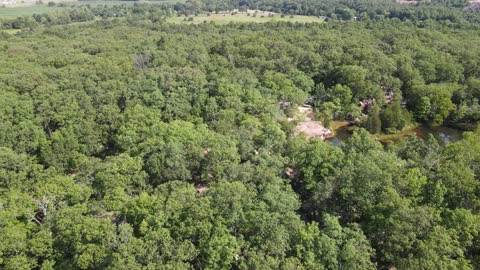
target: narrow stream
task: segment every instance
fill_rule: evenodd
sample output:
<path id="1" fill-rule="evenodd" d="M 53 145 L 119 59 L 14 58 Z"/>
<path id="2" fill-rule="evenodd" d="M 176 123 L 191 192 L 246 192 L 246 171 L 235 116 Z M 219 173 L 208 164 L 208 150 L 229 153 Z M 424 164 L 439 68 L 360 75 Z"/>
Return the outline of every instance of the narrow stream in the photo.
<path id="1" fill-rule="evenodd" d="M 424 126 L 420 126 L 409 130 L 405 130 L 399 133 L 395 134 L 390 134 L 380 135 L 379 138 L 380 142 L 384 143 L 397 142 L 411 136 L 416 136 L 419 138 L 426 139 L 431 134 L 442 144 L 458 141 L 462 138 L 463 131 L 462 130 L 446 127 L 439 127 L 433 128 Z M 352 134 L 345 125 L 335 130 L 335 137 L 328 140 L 335 146 L 339 145 L 343 141 L 347 140 Z"/>
<path id="2" fill-rule="evenodd" d="M 433 134 L 434 137 L 440 142 L 446 144 L 444 143 L 454 142 L 459 140 L 463 138 L 462 137 L 463 131 L 457 129 L 445 127 L 431 128 L 421 126 L 416 128 L 415 127 L 414 131 L 419 138 L 423 138 L 423 139 L 427 138 L 429 134 Z"/>

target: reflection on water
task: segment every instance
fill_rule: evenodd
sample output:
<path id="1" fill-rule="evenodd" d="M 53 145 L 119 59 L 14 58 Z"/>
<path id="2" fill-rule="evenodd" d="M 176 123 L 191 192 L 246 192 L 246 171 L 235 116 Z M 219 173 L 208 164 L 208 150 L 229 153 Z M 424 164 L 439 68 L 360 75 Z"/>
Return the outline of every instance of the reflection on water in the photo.
<path id="1" fill-rule="evenodd" d="M 445 143 L 454 142 L 459 140 L 462 138 L 462 134 L 463 132 L 461 130 L 445 127 L 430 128 L 426 127 L 417 127 L 417 128 L 413 130 L 415 131 L 416 135 L 420 138 L 426 139 L 430 133 L 431 134 L 441 143 Z"/>
<path id="2" fill-rule="evenodd" d="M 335 137 L 332 138 L 327 141 L 330 141 L 333 146 L 338 146 L 341 142 L 347 140 L 350 136 L 351 138 L 352 133 L 349 131 L 347 126 L 341 126 L 341 127 L 335 130 Z"/>
<path id="3" fill-rule="evenodd" d="M 399 133 L 395 134 L 379 135 L 379 142 L 385 143 L 396 142 L 402 140 L 411 136 L 417 136 L 418 138 L 427 139 L 430 134 L 434 136 L 441 144 L 444 144 L 457 141 L 461 139 L 463 131 L 456 129 L 445 127 L 439 127 L 433 128 L 422 126 L 420 126 L 409 130 L 405 130 Z M 334 146 L 338 146 L 341 142 L 347 140 L 352 134 L 345 125 L 335 130 L 335 137 L 329 140 Z"/>
<path id="4" fill-rule="evenodd" d="M 327 140 L 334 146 L 337 146 L 343 141 L 339 139 L 340 138 L 335 137 Z"/>

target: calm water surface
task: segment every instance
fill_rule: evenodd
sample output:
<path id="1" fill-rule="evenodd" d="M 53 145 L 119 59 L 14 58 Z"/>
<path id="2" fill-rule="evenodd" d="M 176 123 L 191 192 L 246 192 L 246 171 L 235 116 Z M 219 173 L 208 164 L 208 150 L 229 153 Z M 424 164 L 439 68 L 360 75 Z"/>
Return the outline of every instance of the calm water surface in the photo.
<path id="1" fill-rule="evenodd" d="M 396 134 L 381 136 L 380 139 L 381 143 L 386 143 L 399 141 L 411 136 L 416 136 L 425 140 L 431 133 L 440 143 L 444 144 L 457 141 L 461 139 L 463 131 L 457 129 L 445 127 L 441 127 L 433 128 L 423 126 L 419 126 L 419 127 Z M 336 136 L 329 140 L 334 146 L 338 145 L 343 141 L 347 140 L 352 134 L 348 129 L 348 127 L 342 127 L 336 130 Z"/>

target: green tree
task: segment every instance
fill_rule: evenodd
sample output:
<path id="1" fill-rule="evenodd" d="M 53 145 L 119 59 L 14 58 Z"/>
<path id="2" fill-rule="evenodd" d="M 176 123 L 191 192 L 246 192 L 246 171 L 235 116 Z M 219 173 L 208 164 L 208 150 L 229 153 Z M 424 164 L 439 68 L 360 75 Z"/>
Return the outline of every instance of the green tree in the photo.
<path id="1" fill-rule="evenodd" d="M 373 134 L 377 134 L 381 132 L 382 126 L 382 122 L 380 116 L 380 109 L 378 105 L 374 105 L 370 110 L 368 116 L 368 117 L 365 123 L 365 127 L 369 132 Z"/>
<path id="2" fill-rule="evenodd" d="M 395 101 L 393 104 L 389 104 L 383 111 L 381 115 L 382 128 L 387 131 L 392 130 L 400 130 L 404 128 L 410 121 L 410 117 L 409 113 L 406 109 L 402 108 L 399 101 Z"/>

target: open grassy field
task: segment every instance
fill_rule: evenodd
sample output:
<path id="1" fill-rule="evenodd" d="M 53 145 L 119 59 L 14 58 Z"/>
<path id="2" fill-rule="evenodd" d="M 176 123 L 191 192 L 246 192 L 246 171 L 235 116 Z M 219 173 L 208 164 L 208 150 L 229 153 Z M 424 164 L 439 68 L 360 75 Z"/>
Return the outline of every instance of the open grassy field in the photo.
<path id="1" fill-rule="evenodd" d="M 0 30 L 0 32 L 11 34 L 14 34 L 21 31 L 21 29 L 6 29 L 4 30 Z"/>
<path id="2" fill-rule="evenodd" d="M 64 3 L 64 6 L 58 6 L 50 7 L 46 4 L 51 1 L 43 0 L 44 4 L 36 4 L 30 0 L 28 0 L 21 3 L 14 5 L 6 5 L 6 7 L 0 8 L 0 18 L 14 18 L 19 16 L 36 14 L 40 14 L 63 10 L 71 8 L 73 6 L 84 5 L 88 4 L 92 6 L 103 5 L 107 5 L 109 6 L 125 4 L 128 5 L 133 5 L 134 1 L 96 1 L 54 1 L 51 2 Z"/>
<path id="3" fill-rule="evenodd" d="M 167 22 L 173 23 L 184 24 L 199 24 L 204 22 L 204 21 L 208 22 L 212 21 L 219 24 L 227 24 L 231 22 L 237 22 L 250 23 L 248 22 L 262 23 L 274 21 L 282 21 L 307 23 L 316 22 L 320 23 L 323 22 L 323 19 L 317 17 L 311 16 L 285 16 L 283 17 L 279 14 L 273 14 L 269 16 L 270 13 L 266 12 L 258 12 L 254 17 L 253 12 L 249 13 L 238 13 L 234 15 L 229 14 L 203 14 L 196 16 L 191 16 L 187 17 L 183 16 L 173 17 L 167 19 Z"/>
<path id="4" fill-rule="evenodd" d="M 167 21 L 171 23 L 186 24 L 197 24 L 212 21 L 219 24 L 227 24 L 231 22 L 242 22 L 246 23 L 250 22 L 261 23 L 276 21 L 296 22 L 305 23 L 317 22 L 319 23 L 324 22 L 322 18 L 311 16 L 302 16 L 298 15 L 292 16 L 282 16 L 279 14 L 267 12 L 250 10 L 250 11 L 244 13 L 240 12 L 233 15 L 230 13 L 208 14 L 201 14 L 197 16 L 188 16 L 190 17 L 181 16 L 168 18 Z M 59 0 L 54 0 L 52 2 L 63 3 L 62 7 L 58 5 L 51 7 L 47 6 L 48 0 L 43 0 L 44 4 L 35 4 L 35 0 L 25 0 L 21 2 L 19 1 L 14 5 L 7 5 L 4 7 L 0 7 L 0 18 L 13 18 L 25 15 L 40 14 L 63 10 L 72 8 L 73 6 L 86 5 L 88 4 L 92 6 L 103 5 L 111 6 L 124 4 L 129 5 L 140 2 L 148 3 L 150 1 L 120 1 L 114 0 L 110 1 L 106 0 L 79 1 Z M 159 3 L 179 0 L 165 0 L 163 1 L 151 1 L 151 3 Z"/>
<path id="5" fill-rule="evenodd" d="M 46 5 L 32 5 L 30 6 L 22 6 L 10 7 L 0 8 L 0 18 L 12 18 L 25 15 L 39 14 L 51 12 L 65 9 L 68 7 L 49 7 Z"/>

